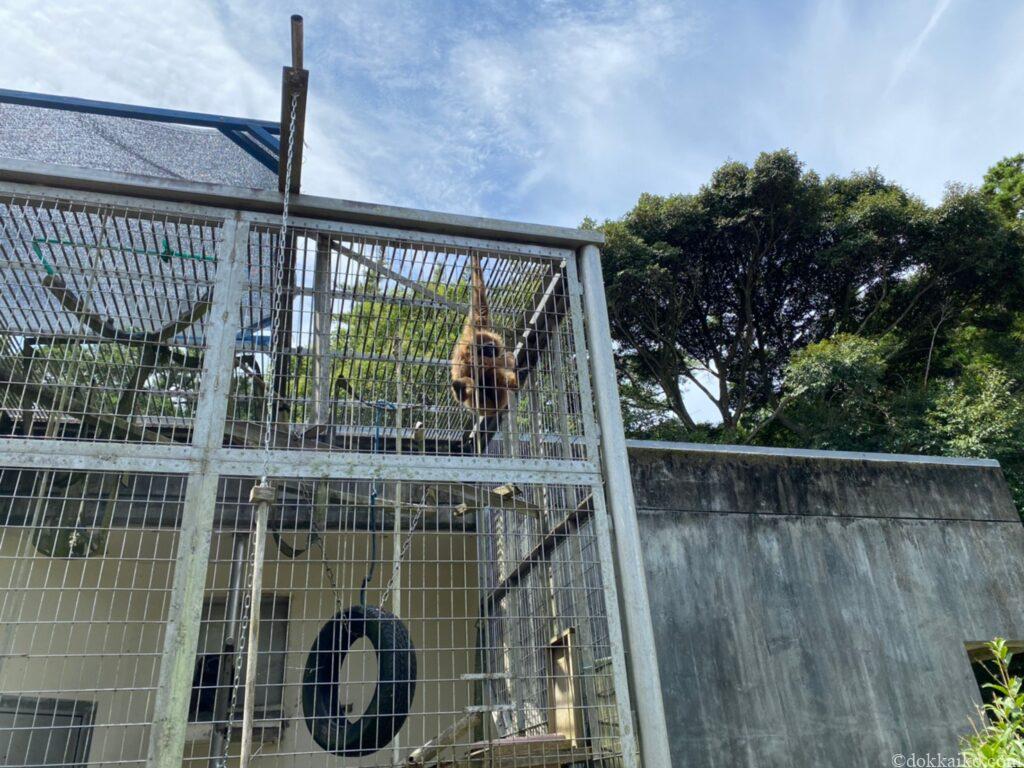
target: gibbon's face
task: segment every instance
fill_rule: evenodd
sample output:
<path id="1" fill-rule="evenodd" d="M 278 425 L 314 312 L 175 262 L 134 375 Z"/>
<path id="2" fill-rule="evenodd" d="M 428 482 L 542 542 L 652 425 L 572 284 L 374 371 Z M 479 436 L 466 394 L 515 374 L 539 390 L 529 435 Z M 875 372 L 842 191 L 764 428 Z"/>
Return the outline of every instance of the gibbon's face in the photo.
<path id="1" fill-rule="evenodd" d="M 510 367 L 504 345 L 499 337 L 495 333 L 484 331 L 478 331 L 475 336 L 474 350 L 477 362 L 481 366 L 485 368 L 503 368 Z"/>

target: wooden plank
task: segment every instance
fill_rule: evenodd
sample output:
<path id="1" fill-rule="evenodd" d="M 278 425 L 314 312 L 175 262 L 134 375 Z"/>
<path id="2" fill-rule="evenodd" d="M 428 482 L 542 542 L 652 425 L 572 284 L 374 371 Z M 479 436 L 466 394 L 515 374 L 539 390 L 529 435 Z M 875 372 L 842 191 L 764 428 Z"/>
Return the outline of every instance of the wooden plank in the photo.
<path id="1" fill-rule="evenodd" d="M 573 747 L 582 746 L 585 735 L 583 719 L 582 700 L 577 645 L 574 628 L 570 627 L 553 640 L 548 647 L 549 668 L 548 685 L 548 732 L 566 737 Z"/>
<path id="2" fill-rule="evenodd" d="M 407 757 L 406 764 L 409 768 L 424 766 L 429 762 L 433 762 L 438 755 L 456 745 L 463 736 L 469 733 L 480 724 L 482 717 L 479 712 L 475 712 L 461 718 L 436 737 L 415 750 Z"/>
<path id="3" fill-rule="evenodd" d="M 566 765 L 585 762 L 592 757 L 590 750 L 574 748 L 569 740 L 560 735 L 545 734 L 535 736 L 513 737 L 487 742 L 478 742 L 470 746 L 467 759 L 458 765 L 468 768 L 559 768 Z"/>

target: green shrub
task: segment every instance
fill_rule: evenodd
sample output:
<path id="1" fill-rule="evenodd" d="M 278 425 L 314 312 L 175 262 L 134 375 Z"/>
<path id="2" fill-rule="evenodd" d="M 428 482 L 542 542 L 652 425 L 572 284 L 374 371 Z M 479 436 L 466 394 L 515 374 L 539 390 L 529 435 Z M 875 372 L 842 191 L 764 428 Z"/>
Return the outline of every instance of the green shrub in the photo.
<path id="1" fill-rule="evenodd" d="M 1021 768 L 1024 764 L 1024 696 L 1021 679 L 1009 674 L 1009 667 L 1012 656 L 1003 638 L 997 638 L 985 645 L 993 654 L 992 663 L 985 665 L 993 680 L 984 685 L 995 693 L 991 703 L 985 704 L 979 713 L 979 722 L 974 724 L 974 733 L 963 738 L 961 746 L 966 765 L 976 768 Z"/>

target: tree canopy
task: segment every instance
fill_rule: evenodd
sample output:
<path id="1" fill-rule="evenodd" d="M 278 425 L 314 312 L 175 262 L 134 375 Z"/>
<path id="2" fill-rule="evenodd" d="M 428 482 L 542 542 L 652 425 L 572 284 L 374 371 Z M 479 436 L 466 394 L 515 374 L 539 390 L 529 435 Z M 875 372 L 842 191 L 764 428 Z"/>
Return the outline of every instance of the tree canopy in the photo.
<path id="1" fill-rule="evenodd" d="M 1024 153 L 1005 158 L 991 167 L 985 175 L 981 191 L 993 206 L 1010 222 L 1016 222 L 1024 218 Z"/>
<path id="2" fill-rule="evenodd" d="M 761 154 L 753 164 L 726 162 L 697 193 L 664 197 L 644 194 L 622 219 L 605 223 L 604 269 L 628 431 L 637 436 L 812 447 L 994 457 L 1001 460 L 1020 503 L 1024 504 L 1024 352 L 1024 225 L 1024 154 L 993 165 L 980 189 L 951 185 L 941 203 L 931 207 L 874 171 L 822 179 L 787 150 Z M 718 415 L 709 425 L 693 417 L 694 392 L 704 392 Z"/>

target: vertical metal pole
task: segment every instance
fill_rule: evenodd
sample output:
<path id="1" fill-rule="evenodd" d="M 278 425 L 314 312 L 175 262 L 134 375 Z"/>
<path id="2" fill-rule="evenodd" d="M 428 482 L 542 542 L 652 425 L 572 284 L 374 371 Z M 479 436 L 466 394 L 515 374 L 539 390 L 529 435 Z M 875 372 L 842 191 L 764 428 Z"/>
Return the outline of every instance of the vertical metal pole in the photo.
<path id="1" fill-rule="evenodd" d="M 313 380 L 313 418 L 307 417 L 307 422 L 320 426 L 328 424 L 330 420 L 331 354 L 331 343 L 330 332 L 333 304 L 331 272 L 331 239 L 329 235 L 321 234 L 317 236 L 314 272 L 313 355 L 312 363 L 314 371 Z"/>
<path id="2" fill-rule="evenodd" d="M 227 410 L 241 295 L 245 276 L 249 225 L 230 218 L 224 222 L 221 241 L 218 247 L 213 303 L 206 319 L 207 348 L 203 357 L 202 384 L 194 418 L 193 446 L 199 453 L 198 461 L 191 465 L 182 511 L 182 522 L 178 538 L 177 559 L 171 590 L 151 733 L 146 764 L 148 768 L 180 768 L 184 749 L 187 720 L 211 542 L 219 477 L 209 463 L 211 454 L 222 446 Z"/>
<path id="3" fill-rule="evenodd" d="M 258 485 L 253 487 L 249 500 L 256 505 L 257 513 L 255 535 L 253 548 L 252 577 L 244 689 L 242 734 L 241 732 L 240 768 L 248 768 L 252 754 L 252 738 L 254 714 L 261 606 L 263 568 L 270 506 L 275 497 L 275 489 L 264 480 Z"/>
<path id="4" fill-rule="evenodd" d="M 610 330 L 599 251 L 594 245 L 587 245 L 579 251 L 579 260 L 595 403 L 599 425 L 602 460 L 606 483 L 608 507 L 613 521 L 626 629 L 630 647 L 629 664 L 636 696 L 642 759 L 646 768 L 660 768 L 671 765 L 671 761 L 658 665 L 632 486 L 619 400 L 617 378 L 612 355 Z"/>
<path id="5" fill-rule="evenodd" d="M 303 69 L 303 16 L 296 14 L 291 16 L 291 36 L 292 58 L 292 67 L 295 69 Z"/>
<path id="6" fill-rule="evenodd" d="M 216 685 L 213 714 L 214 729 L 211 738 L 208 768 L 219 768 L 225 753 L 230 704 L 235 680 L 234 674 L 235 656 L 239 641 L 239 623 L 244 587 L 244 575 L 246 568 L 246 557 L 248 546 L 248 534 L 235 534 L 232 544 L 232 560 L 230 565 L 228 602 L 226 606 L 226 620 L 225 635 L 222 647 Z"/>
<path id="7" fill-rule="evenodd" d="M 618 722 L 618 738 L 623 755 L 623 768 L 638 768 L 640 759 L 630 695 L 630 683 L 626 659 L 622 620 L 619 607 L 618 577 L 613 556 L 607 506 L 605 502 L 603 485 L 600 481 L 590 486 L 593 509 L 594 536 L 597 548 L 601 587 L 606 620 Z M 589 366 L 587 362 L 584 311 L 580 301 L 581 294 L 576 258 L 568 258 L 565 267 L 569 283 L 569 307 L 571 315 L 572 345 L 576 354 L 576 373 L 581 406 L 579 416 L 582 422 L 588 459 L 596 462 L 600 453 L 599 432 L 595 418 Z"/>
<path id="8" fill-rule="evenodd" d="M 402 604 L 401 594 L 402 584 L 402 553 L 403 489 L 401 480 L 395 483 L 395 503 L 393 523 L 393 562 L 392 611 L 396 616 L 401 616 Z M 396 336 L 393 343 L 393 353 L 396 359 L 395 373 L 396 379 L 396 404 L 395 417 L 396 433 L 396 455 L 402 454 L 403 428 L 404 388 L 402 379 L 404 347 L 400 336 Z M 401 765 L 401 732 L 395 735 L 392 745 L 392 761 L 395 766 Z"/>

